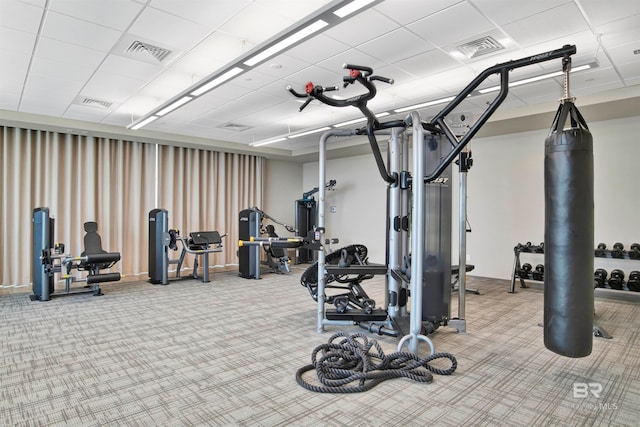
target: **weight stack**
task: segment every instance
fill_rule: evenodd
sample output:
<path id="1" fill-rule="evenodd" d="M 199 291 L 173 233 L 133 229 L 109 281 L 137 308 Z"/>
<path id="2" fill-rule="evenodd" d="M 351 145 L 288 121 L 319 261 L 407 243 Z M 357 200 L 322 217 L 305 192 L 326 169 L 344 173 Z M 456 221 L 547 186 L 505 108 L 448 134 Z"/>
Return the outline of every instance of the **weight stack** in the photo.
<path id="1" fill-rule="evenodd" d="M 594 196 L 593 141 L 585 120 L 572 102 L 564 102 L 558 109 L 549 134 L 545 141 L 544 178 L 545 196 L 545 230 L 544 321 L 544 343 L 549 350 L 567 357 L 586 357 L 592 352 L 594 304 L 593 277 L 594 265 L 593 251 L 594 239 Z M 564 128 L 569 117 L 571 128 Z"/>

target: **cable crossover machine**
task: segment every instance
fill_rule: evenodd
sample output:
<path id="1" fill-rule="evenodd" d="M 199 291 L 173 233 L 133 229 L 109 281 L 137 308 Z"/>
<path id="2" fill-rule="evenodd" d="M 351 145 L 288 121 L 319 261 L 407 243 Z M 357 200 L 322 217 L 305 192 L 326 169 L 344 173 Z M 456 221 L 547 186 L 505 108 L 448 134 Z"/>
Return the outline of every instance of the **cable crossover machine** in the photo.
<path id="1" fill-rule="evenodd" d="M 466 175 L 472 163 L 471 154 L 465 147 L 508 96 L 510 70 L 561 58 L 567 86 L 571 55 L 576 53 L 575 45 L 566 45 L 559 49 L 495 65 L 482 71 L 447 105 L 429 121 L 423 121 L 416 110 L 403 119 L 381 122 L 367 106 L 367 102 L 376 96 L 376 82 L 392 84 L 392 79 L 375 75 L 370 67 L 345 64 L 350 74 L 342 79 L 345 88 L 358 82 L 367 92 L 345 99 L 330 97 L 326 93 L 340 89 L 307 83 L 303 94 L 288 86 L 287 90 L 296 97 L 305 99 L 300 112 L 314 99 L 333 107 L 357 107 L 367 119 L 366 127 L 349 130 L 329 130 L 321 136 L 319 148 L 319 193 L 316 234 L 320 243 L 324 241 L 325 221 L 326 143 L 329 137 L 367 136 L 380 176 L 388 184 L 387 200 L 386 265 L 372 265 L 365 262 L 350 263 L 363 250 L 357 247 L 341 256 L 325 255 L 321 246 L 312 274 L 303 274 L 302 284 L 309 288 L 318 306 L 317 331 L 322 332 L 327 325 L 358 325 L 372 332 L 401 337 L 398 348 L 408 345 L 411 352 L 417 354 L 419 341 L 427 343 L 434 354 L 433 343 L 426 335 L 440 326 L 452 326 L 462 333 L 466 332 L 465 308 L 466 237 Z M 351 277 L 367 278 L 374 275 L 385 275 L 386 309 L 374 309 L 370 304 L 336 304 L 336 309 L 325 309 L 325 302 L 336 302 L 326 294 L 326 287 L 338 278 L 345 282 Z M 488 78 L 499 75 L 500 88 L 496 96 L 463 135 L 457 135 L 444 119 Z M 451 238 L 452 164 L 455 160 L 460 170 L 459 264 L 456 268 L 451 261 Z M 458 273 L 458 317 L 452 318 L 450 314 L 452 266 Z M 385 165 L 376 134 L 390 134 Z M 409 172 L 409 133 L 413 142 L 412 172 Z"/>

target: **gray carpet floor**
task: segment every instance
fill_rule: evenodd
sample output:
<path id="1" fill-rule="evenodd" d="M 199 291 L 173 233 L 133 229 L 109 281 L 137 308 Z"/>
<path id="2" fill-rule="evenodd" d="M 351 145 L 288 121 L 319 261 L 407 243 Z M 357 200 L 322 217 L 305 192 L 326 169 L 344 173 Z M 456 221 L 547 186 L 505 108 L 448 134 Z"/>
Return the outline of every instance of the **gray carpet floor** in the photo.
<path id="1" fill-rule="evenodd" d="M 515 294 L 507 294 L 508 282 L 470 277 L 469 285 L 478 288 L 483 295 L 467 295 L 467 334 L 459 334 L 450 328 L 439 328 L 431 337 L 438 351 L 454 353 L 460 366 L 452 376 L 434 376 L 433 383 L 418 383 L 405 379 L 388 380 L 369 391 L 356 394 L 319 394 L 305 390 L 295 382 L 295 370 L 309 363 L 313 348 L 327 341 L 333 331 L 362 332 L 359 328 L 329 327 L 325 334 L 316 333 L 316 308 L 306 289 L 299 285 L 300 268 L 294 267 L 290 276 L 267 274 L 260 281 L 238 278 L 236 271 L 214 271 L 209 284 L 190 279 L 158 287 L 142 281 L 103 284 L 104 296 L 78 295 L 55 298 L 48 302 L 30 302 L 27 287 L 18 292 L 0 294 L 0 426 L 100 426 L 283 425 L 306 426 L 561 426 L 637 426 L 640 419 L 640 317 L 637 303 L 597 298 L 596 307 L 599 322 L 614 339 L 595 339 L 591 356 L 577 360 L 558 356 L 544 348 L 542 330 L 543 293 L 534 289 L 521 289 Z M 575 397 L 574 384 L 592 383 L 602 390 L 599 396 Z M 386 353 L 394 352 L 398 339 L 374 335 Z M 371 295 L 380 296 L 383 284 L 375 279 L 366 285 Z"/>

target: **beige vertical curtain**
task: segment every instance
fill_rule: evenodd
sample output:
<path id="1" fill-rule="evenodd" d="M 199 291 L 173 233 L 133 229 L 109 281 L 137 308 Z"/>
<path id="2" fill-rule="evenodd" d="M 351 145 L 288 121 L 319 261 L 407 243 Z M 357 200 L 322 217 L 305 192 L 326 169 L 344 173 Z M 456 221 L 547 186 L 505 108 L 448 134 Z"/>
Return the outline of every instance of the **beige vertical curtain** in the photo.
<path id="1" fill-rule="evenodd" d="M 262 206 L 263 190 L 264 158 L 248 155 L 218 152 L 171 146 L 159 146 L 159 160 L 158 207 L 167 209 L 169 218 L 169 227 L 179 229 L 183 237 L 194 231 L 217 231 L 228 236 L 223 241 L 225 249 L 222 253 L 211 255 L 211 262 L 218 265 L 237 264 L 238 220 L 240 211 L 255 206 Z M 185 266 L 192 266 L 192 259 L 187 259 Z"/>
<path id="2" fill-rule="evenodd" d="M 97 221 L 104 250 L 121 252 L 122 258 L 114 269 L 124 274 L 145 279 L 148 271 L 148 212 L 159 206 L 169 211 L 169 226 L 183 232 L 216 230 L 229 235 L 224 242 L 225 250 L 210 261 L 220 265 L 237 264 L 238 218 L 239 211 L 253 206 L 262 206 L 264 158 L 255 156 L 176 147 L 120 140 L 0 126 L 0 286 L 28 285 L 31 281 L 32 211 L 38 207 L 48 207 L 55 220 L 55 240 L 66 245 L 65 252 L 78 256 L 83 251 L 84 221 Z M 187 259 L 186 266 L 190 266 L 193 260 Z"/>
<path id="3" fill-rule="evenodd" d="M 31 248 L 32 242 L 31 219 L 35 207 L 48 207 L 55 222 L 55 240 L 65 244 L 65 252 L 78 256 L 83 250 L 84 222 L 97 221 L 104 250 L 121 252 L 122 259 L 115 269 L 126 275 L 147 271 L 146 230 L 147 219 L 144 213 L 152 208 L 154 199 L 155 177 L 155 145 L 118 140 L 9 127 L 0 127 L 0 188 L 2 192 L 0 203 L 1 228 L 0 233 L 0 285 L 23 285 L 31 282 Z"/>

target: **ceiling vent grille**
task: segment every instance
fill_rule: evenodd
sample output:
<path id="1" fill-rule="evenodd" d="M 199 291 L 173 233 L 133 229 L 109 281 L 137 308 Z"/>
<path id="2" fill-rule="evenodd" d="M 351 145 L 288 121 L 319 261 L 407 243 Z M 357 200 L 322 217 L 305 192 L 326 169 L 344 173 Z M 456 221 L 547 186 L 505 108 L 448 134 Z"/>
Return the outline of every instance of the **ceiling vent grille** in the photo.
<path id="1" fill-rule="evenodd" d="M 500 51 L 506 48 L 491 36 L 487 36 L 485 37 L 471 41 L 457 47 L 457 48 L 463 55 L 469 59 L 473 59 L 478 57 Z"/>
<path id="2" fill-rule="evenodd" d="M 103 109 L 108 109 L 114 104 L 108 101 L 99 99 L 86 97 L 82 96 L 78 96 L 73 103 L 76 104 L 86 106 L 95 107 Z"/>
<path id="3" fill-rule="evenodd" d="M 170 50 L 151 44 L 137 40 L 135 40 L 130 44 L 125 53 L 128 54 L 139 55 L 137 54 L 149 55 L 154 58 L 159 62 L 161 62 L 165 59 L 172 53 Z"/>
<path id="4" fill-rule="evenodd" d="M 240 132 L 247 130 L 251 128 L 250 126 L 242 125 L 234 123 L 229 122 L 219 127 L 220 128 L 233 131 Z"/>

